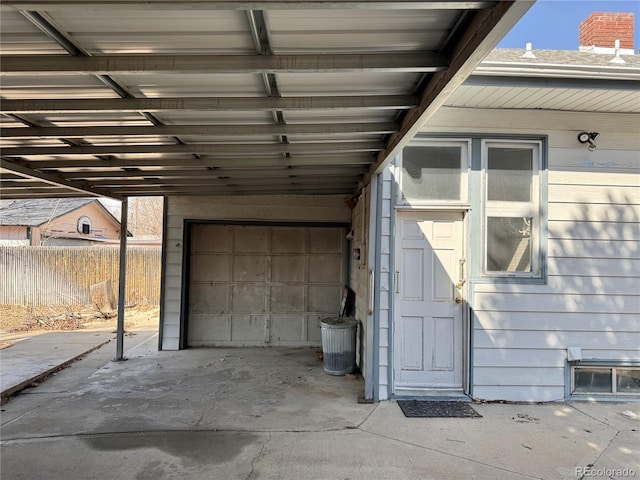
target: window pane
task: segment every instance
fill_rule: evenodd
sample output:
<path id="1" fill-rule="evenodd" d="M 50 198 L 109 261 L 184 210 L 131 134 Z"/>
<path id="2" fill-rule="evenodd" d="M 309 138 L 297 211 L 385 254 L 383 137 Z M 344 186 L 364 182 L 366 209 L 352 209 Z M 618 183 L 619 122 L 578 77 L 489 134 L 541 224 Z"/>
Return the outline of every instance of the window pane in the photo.
<path id="1" fill-rule="evenodd" d="M 462 148 L 458 146 L 421 146 L 419 147 L 407 147 L 403 150 L 402 167 L 402 189 L 405 200 L 414 201 L 461 200 L 461 162 Z"/>
<path id="2" fill-rule="evenodd" d="M 487 252 L 486 265 L 488 271 L 515 272 L 532 272 L 531 245 L 532 218 L 520 217 L 487 217 Z"/>
<path id="3" fill-rule="evenodd" d="M 575 376 L 574 381 L 575 388 L 574 389 L 575 393 L 612 393 L 612 373 L 610 369 L 581 368 L 577 368 L 573 371 Z"/>
<path id="4" fill-rule="evenodd" d="M 640 393 L 640 369 L 629 370 L 617 369 L 617 393 L 632 393 L 636 394 Z"/>
<path id="5" fill-rule="evenodd" d="M 507 201 L 530 202 L 532 198 L 533 149 L 488 147 L 487 197 L 488 201 Z"/>

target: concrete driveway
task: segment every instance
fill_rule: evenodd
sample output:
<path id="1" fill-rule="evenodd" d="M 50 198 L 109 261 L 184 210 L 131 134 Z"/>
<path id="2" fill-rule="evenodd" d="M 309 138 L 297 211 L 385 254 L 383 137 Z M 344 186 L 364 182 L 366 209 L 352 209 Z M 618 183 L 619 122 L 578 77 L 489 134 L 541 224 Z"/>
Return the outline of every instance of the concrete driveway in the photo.
<path id="1" fill-rule="evenodd" d="M 43 383 L 12 398 L 2 407 L 1 454 L 2 478 L 18 479 L 260 479 L 519 479 L 631 478 L 640 476 L 640 422 L 620 415 L 625 409 L 640 412 L 640 403 L 587 403 L 532 405 L 496 404 L 472 405 L 484 418 L 449 418 L 437 419 L 405 418 L 394 401 L 371 405 L 356 403 L 363 387 L 362 381 L 325 375 L 314 349 L 193 349 L 176 352 L 157 352 L 152 333 L 129 343 L 126 362 L 114 363 L 112 343 L 100 348 Z"/>

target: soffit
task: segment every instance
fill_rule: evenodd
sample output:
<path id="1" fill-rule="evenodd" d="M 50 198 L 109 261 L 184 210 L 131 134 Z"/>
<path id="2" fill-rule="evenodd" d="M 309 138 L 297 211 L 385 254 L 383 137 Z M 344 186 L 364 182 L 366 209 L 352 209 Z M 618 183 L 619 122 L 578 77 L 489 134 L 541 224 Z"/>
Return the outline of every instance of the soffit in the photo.
<path id="1" fill-rule="evenodd" d="M 611 54 L 601 54 L 573 51 L 553 51 L 545 50 L 533 51 L 533 57 L 525 55 L 525 50 L 511 49 L 496 49 L 479 65 L 471 76 L 447 100 L 446 104 L 450 106 L 471 108 L 537 110 L 606 113 L 640 113 L 640 55 L 624 55 L 617 57 Z"/>

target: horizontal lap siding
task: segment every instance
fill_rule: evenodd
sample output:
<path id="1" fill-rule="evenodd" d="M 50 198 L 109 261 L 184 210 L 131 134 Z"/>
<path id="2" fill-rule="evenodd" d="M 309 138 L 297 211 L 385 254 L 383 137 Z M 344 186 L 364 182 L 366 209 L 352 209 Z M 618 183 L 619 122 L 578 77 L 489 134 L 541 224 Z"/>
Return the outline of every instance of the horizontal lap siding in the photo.
<path id="1" fill-rule="evenodd" d="M 376 288 L 379 299 L 379 309 L 378 342 L 376 346 L 378 350 L 378 400 L 385 400 L 392 394 L 391 387 L 389 380 L 392 367 L 389 360 L 391 352 L 390 345 L 390 327 L 392 312 L 390 308 L 392 294 L 389 288 L 391 272 L 390 268 L 392 244 L 391 231 L 393 202 L 392 197 L 392 184 L 394 178 L 389 167 L 382 173 L 382 196 L 381 215 L 380 250 L 381 256 L 380 261 L 379 284 Z"/>
<path id="2" fill-rule="evenodd" d="M 640 234 L 640 155 L 635 151 L 604 151 L 588 152 L 584 149 L 553 148 L 554 139 L 550 138 L 548 182 L 548 221 L 547 260 L 548 276 L 546 285 L 506 284 L 480 284 L 474 286 L 474 397 L 523 401 L 548 401 L 562 399 L 565 394 L 566 347 L 581 347 L 584 358 L 618 359 L 640 359 Z"/>
<path id="3" fill-rule="evenodd" d="M 166 256 L 163 313 L 163 329 L 162 350 L 174 350 L 179 348 L 179 335 L 183 253 L 183 225 L 185 220 L 211 220 L 285 222 L 341 222 L 348 223 L 350 212 L 342 196 L 241 196 L 235 197 L 213 196 L 195 196 L 191 197 L 167 197 Z"/>

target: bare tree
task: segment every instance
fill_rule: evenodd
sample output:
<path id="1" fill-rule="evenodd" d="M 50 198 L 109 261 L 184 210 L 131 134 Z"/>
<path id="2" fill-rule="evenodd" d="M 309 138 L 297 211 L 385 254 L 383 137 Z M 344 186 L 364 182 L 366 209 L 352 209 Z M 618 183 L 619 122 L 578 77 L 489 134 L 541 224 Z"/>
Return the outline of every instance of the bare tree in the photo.
<path id="1" fill-rule="evenodd" d="M 134 237 L 149 236 L 158 238 L 162 236 L 163 204 L 163 197 L 133 197 L 129 199 L 129 230 L 133 233 Z"/>
<path id="2" fill-rule="evenodd" d="M 162 234 L 163 208 L 163 197 L 130 197 L 128 209 L 128 230 L 132 233 L 134 237 L 151 237 L 160 238 Z M 102 202 L 105 206 L 116 219 L 120 220 L 121 216 L 121 206 L 119 202 Z"/>

